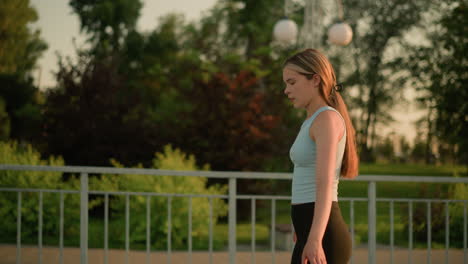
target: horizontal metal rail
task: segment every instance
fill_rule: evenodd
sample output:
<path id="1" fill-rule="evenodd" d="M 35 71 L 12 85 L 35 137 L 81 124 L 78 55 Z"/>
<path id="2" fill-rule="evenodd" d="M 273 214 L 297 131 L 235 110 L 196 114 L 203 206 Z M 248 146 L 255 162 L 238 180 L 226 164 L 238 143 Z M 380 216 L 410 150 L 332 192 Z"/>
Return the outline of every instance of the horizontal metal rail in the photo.
<path id="1" fill-rule="evenodd" d="M 225 178 L 248 179 L 267 179 L 292 180 L 292 173 L 245 172 L 229 171 L 186 171 L 170 170 L 148 169 L 126 168 L 100 167 L 66 166 L 51 166 L 29 165 L 18 165 L 0 164 L 0 170 L 27 171 L 43 171 L 69 173 L 105 174 L 124 174 L 147 175 L 187 176 L 205 177 L 212 178 Z M 437 183 L 468 183 L 468 178 L 458 177 L 434 176 L 411 176 L 389 175 L 360 175 L 354 179 L 341 178 L 340 181 L 375 182 L 411 182 L 420 183 L 424 182 Z"/>

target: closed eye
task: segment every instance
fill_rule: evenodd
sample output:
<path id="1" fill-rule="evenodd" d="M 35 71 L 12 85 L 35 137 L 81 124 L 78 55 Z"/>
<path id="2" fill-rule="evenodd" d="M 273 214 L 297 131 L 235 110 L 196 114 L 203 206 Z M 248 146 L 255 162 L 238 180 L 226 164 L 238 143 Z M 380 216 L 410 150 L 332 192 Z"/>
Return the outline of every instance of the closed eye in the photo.
<path id="1" fill-rule="evenodd" d="M 292 85 L 293 85 L 297 82 L 296 81 L 292 79 L 288 79 L 287 81 L 286 79 L 286 83 Z"/>

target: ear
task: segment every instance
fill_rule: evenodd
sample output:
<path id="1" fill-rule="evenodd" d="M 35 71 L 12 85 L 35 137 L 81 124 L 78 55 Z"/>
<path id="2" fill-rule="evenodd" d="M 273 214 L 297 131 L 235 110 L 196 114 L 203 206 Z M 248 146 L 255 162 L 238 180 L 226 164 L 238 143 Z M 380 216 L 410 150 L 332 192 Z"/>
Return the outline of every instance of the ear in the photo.
<path id="1" fill-rule="evenodd" d="M 310 80 L 312 82 L 313 86 L 318 86 L 320 83 L 321 79 L 319 74 L 314 74 Z"/>

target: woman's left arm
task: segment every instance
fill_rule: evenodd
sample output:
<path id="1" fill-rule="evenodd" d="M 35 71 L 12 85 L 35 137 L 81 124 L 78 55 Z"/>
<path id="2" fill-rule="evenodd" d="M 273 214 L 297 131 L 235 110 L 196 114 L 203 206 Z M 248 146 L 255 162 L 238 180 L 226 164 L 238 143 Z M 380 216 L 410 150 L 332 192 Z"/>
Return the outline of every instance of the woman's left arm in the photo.
<path id="1" fill-rule="evenodd" d="M 336 112 L 330 111 L 325 111 L 317 117 L 310 129 L 310 134 L 316 145 L 316 194 L 314 216 L 307 243 L 304 249 L 303 257 L 308 259 L 312 263 L 326 263 L 325 257 L 322 246 L 322 241 L 330 215 L 332 200 L 332 191 L 333 181 L 336 176 L 336 153 L 339 140 L 344 133 L 344 125 L 341 119 Z"/>

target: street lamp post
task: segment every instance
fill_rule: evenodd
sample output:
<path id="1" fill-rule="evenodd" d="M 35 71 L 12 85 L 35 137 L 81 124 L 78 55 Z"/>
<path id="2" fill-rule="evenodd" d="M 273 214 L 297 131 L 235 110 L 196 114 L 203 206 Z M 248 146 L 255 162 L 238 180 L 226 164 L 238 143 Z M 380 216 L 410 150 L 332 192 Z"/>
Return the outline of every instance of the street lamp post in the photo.
<path id="1" fill-rule="evenodd" d="M 287 17 L 284 17 L 284 18 L 280 20 L 275 24 L 274 29 L 274 38 L 279 41 L 283 43 L 290 44 L 294 44 L 295 40 L 297 39 L 298 29 L 297 24 L 292 20 Z"/>
<path id="2" fill-rule="evenodd" d="M 305 4 L 304 9 L 304 24 L 301 29 L 299 39 L 298 36 L 298 27 L 296 23 L 287 17 L 290 12 L 294 7 L 295 2 L 292 0 L 285 0 L 285 17 L 276 23 L 273 30 L 274 38 L 281 43 L 288 45 L 296 43 L 297 40 L 301 46 L 319 48 L 321 45 L 321 37 L 323 33 L 326 11 L 330 1 L 322 0 L 304 0 Z M 337 0 L 336 5 L 340 22 L 332 25 L 328 30 L 328 42 L 335 45 L 346 46 L 351 42 L 353 34 L 351 27 L 346 23 L 344 21 L 343 8 L 341 0 Z"/>

